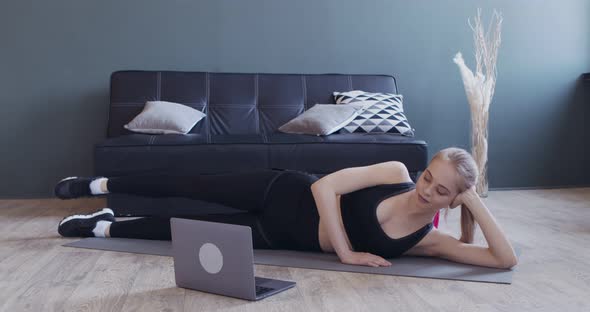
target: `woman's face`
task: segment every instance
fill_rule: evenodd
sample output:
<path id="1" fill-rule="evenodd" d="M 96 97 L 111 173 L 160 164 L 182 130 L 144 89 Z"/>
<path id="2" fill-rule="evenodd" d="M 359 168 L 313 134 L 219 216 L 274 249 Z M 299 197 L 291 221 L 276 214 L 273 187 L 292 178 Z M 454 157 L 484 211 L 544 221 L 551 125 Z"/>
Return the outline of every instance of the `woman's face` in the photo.
<path id="1" fill-rule="evenodd" d="M 416 198 L 419 205 L 425 208 L 441 209 L 439 208 L 449 207 L 455 197 L 459 193 L 456 185 L 457 175 L 453 166 L 450 162 L 445 160 L 435 159 L 430 164 L 421 174 L 416 184 L 416 195 L 424 198 L 428 203 L 423 202 L 420 198 Z"/>

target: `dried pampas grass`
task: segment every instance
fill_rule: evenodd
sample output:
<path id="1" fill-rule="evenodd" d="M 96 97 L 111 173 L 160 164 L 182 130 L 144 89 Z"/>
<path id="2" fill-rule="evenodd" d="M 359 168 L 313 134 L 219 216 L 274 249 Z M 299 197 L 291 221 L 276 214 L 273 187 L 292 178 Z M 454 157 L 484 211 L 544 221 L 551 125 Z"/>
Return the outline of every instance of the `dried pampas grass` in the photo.
<path id="1" fill-rule="evenodd" d="M 489 108 L 495 89 L 495 85 L 497 73 L 496 66 L 498 51 L 501 41 L 501 33 L 502 15 L 495 10 L 485 35 L 481 19 L 481 9 L 478 9 L 473 26 L 469 18 L 468 23 L 473 32 L 475 50 L 476 70 L 474 74 L 465 64 L 461 52 L 458 52 L 453 59 L 459 68 L 471 113 L 472 133 L 472 148 L 471 152 L 480 170 L 476 190 L 479 195 L 483 197 L 487 197 L 488 188 L 487 175 L 488 126 Z M 481 71 L 485 69 L 485 75 Z M 490 33 L 493 28 L 494 31 Z"/>

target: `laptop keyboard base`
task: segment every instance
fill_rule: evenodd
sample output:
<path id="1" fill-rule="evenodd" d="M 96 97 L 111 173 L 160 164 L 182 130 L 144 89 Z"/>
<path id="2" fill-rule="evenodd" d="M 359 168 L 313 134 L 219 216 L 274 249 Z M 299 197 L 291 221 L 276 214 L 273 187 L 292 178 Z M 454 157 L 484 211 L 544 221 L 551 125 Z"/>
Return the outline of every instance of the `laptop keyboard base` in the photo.
<path id="1" fill-rule="evenodd" d="M 270 288 L 262 286 L 260 286 L 256 285 L 256 295 L 258 296 L 268 292 L 274 290 L 274 288 Z"/>

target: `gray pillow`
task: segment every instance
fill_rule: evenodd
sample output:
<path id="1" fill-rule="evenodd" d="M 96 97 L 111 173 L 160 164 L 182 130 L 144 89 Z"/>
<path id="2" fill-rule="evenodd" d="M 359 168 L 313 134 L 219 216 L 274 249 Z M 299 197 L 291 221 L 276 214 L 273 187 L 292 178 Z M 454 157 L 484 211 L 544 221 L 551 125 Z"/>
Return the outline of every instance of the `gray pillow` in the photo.
<path id="1" fill-rule="evenodd" d="M 147 101 L 142 112 L 135 117 L 132 121 L 124 125 L 124 128 L 134 132 L 152 134 L 187 134 L 194 126 L 200 120 L 207 115 L 200 111 L 185 105 L 177 103 L 164 101 Z"/>
<path id="2" fill-rule="evenodd" d="M 364 111 L 364 107 L 356 105 L 340 104 L 315 104 L 315 105 L 285 124 L 278 128 L 278 130 L 285 133 L 314 135 L 318 136 L 331 134 L 346 125 Z"/>

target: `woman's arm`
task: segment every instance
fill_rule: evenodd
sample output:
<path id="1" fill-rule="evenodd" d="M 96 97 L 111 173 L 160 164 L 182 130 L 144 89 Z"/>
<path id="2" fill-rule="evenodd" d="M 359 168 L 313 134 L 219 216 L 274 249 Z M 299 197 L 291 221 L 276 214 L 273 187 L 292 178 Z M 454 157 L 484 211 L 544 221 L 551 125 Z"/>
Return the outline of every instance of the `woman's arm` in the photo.
<path id="1" fill-rule="evenodd" d="M 346 255 L 353 252 L 349 247 L 350 243 L 345 231 L 341 215 L 340 204 L 337 199 L 337 195 L 342 195 L 357 190 L 381 184 L 390 183 L 398 183 L 393 181 L 403 181 L 400 179 L 407 179 L 407 170 L 402 162 L 394 161 L 389 161 L 366 166 L 345 168 L 327 175 L 313 183 L 311 188 L 320 217 L 326 226 L 329 238 L 332 246 L 341 259 Z"/>
<path id="2" fill-rule="evenodd" d="M 473 215 L 475 220 L 480 226 L 484 235 L 488 242 L 488 246 L 484 246 L 472 243 L 465 243 L 455 238 L 454 236 L 437 229 L 432 229 L 420 243 L 420 247 L 411 249 L 407 254 L 441 257 L 442 258 L 457 262 L 490 267 L 507 269 L 511 268 L 517 264 L 517 259 L 511 246 L 506 237 L 487 208 L 481 200 L 475 191 L 475 186 L 457 195 L 450 205 L 451 208 L 458 207 L 462 202 Z"/>
<path id="3" fill-rule="evenodd" d="M 314 184 L 311 188 L 320 217 L 326 226 L 328 236 L 333 248 L 341 259 L 351 253 L 352 251 L 349 247 L 350 243 L 344 228 L 340 210 L 340 206 L 337 201 L 337 194 L 329 188 L 324 185 L 318 184 Z"/>
<path id="4" fill-rule="evenodd" d="M 316 203 L 320 217 L 326 225 L 330 242 L 336 252 L 342 263 L 358 265 L 367 265 L 375 267 L 392 265 L 390 262 L 379 256 L 364 252 L 356 252 L 350 249 L 350 242 L 344 228 L 340 208 L 337 198 L 338 194 L 325 185 L 322 188 L 321 184 L 312 185 L 312 190 Z M 333 208 L 338 206 L 338 210 Z"/>
<path id="5" fill-rule="evenodd" d="M 513 264 L 513 265 L 517 263 L 517 257 L 511 245 L 503 231 L 495 219 L 476 192 L 472 191 L 465 195 L 463 202 L 474 216 L 474 218 L 481 228 L 490 250 L 493 255 L 503 263 Z"/>

